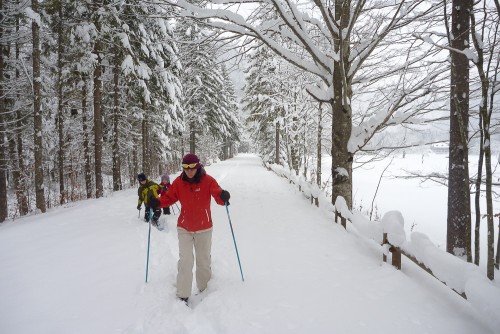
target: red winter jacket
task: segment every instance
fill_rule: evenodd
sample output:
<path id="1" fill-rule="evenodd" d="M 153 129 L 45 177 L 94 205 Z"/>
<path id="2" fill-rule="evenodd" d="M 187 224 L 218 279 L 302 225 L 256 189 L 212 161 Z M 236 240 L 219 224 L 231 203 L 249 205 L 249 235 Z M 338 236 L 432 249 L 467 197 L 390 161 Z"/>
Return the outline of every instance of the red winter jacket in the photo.
<path id="1" fill-rule="evenodd" d="M 206 174 L 203 168 L 200 168 L 193 179 L 188 179 L 183 172 L 180 176 L 175 179 L 168 191 L 159 198 L 161 207 L 168 207 L 178 201 L 181 203 L 181 211 L 178 220 L 177 226 L 191 232 L 195 232 L 212 228 L 212 222 L 210 206 L 212 196 L 219 205 L 224 205 L 224 202 L 219 197 L 222 190 L 214 178 Z"/>
<path id="2" fill-rule="evenodd" d="M 159 193 L 158 191 L 159 196 L 160 196 L 165 193 L 167 192 L 167 191 L 171 186 L 170 182 L 166 183 L 161 182 L 158 186 L 159 186 Z"/>

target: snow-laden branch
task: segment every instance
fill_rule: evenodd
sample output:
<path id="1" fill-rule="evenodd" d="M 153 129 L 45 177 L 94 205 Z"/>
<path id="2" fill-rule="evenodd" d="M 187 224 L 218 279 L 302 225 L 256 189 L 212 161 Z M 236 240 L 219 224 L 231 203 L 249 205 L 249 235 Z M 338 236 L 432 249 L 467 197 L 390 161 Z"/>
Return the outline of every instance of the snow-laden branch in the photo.
<path id="1" fill-rule="evenodd" d="M 434 46 L 439 48 L 462 54 L 475 64 L 478 62 L 478 55 L 472 49 L 468 48 L 461 50 L 444 45 L 439 44 L 434 42 L 429 36 L 424 36 L 421 34 L 413 34 L 414 37 Z"/>
<path id="2" fill-rule="evenodd" d="M 328 58 L 318 50 L 313 41 L 309 39 L 306 31 L 301 30 L 300 26 L 291 19 L 289 15 L 282 14 L 286 24 L 297 32 L 295 42 L 300 41 L 300 47 L 307 52 L 313 61 L 303 57 L 299 57 L 294 54 L 285 46 L 270 37 L 267 24 L 259 25 L 254 25 L 246 20 L 243 16 L 227 9 L 219 9 L 202 8 L 192 4 L 184 0 L 173 1 L 165 0 L 166 4 L 177 6 L 183 9 L 180 14 L 182 16 L 197 19 L 208 19 L 207 24 L 227 31 L 238 35 L 254 37 L 259 39 L 275 52 L 276 54 L 299 68 L 316 75 L 326 82 L 331 81 L 330 75 L 327 74 L 332 72 L 329 66 Z M 281 30 L 273 32 L 278 33 L 286 39 L 290 37 L 286 31 Z M 286 11 L 281 5 L 276 5 L 278 10 Z M 299 22 L 304 22 L 301 18 Z"/>
<path id="3" fill-rule="evenodd" d="M 398 114 L 396 113 L 425 96 L 432 93 L 432 90 L 426 88 L 434 80 L 442 74 L 438 71 L 430 74 L 411 87 L 407 88 L 395 89 L 392 94 L 392 97 L 388 98 L 389 102 L 386 111 L 377 113 L 353 129 L 348 145 L 349 152 L 354 153 L 362 149 L 373 137 L 377 132 L 381 131 L 381 129 L 391 125 L 397 125 L 406 122 L 420 110 L 416 107 L 412 108 L 409 113 L 402 112 Z"/>
<path id="4" fill-rule="evenodd" d="M 348 76 L 351 77 L 354 75 L 363 63 L 373 51 L 394 27 L 398 21 L 398 15 L 404 2 L 403 0 L 399 5 L 395 11 L 391 20 L 384 28 L 382 28 L 381 32 L 377 32 L 378 28 L 373 34 L 373 39 L 361 47 L 358 48 L 351 53 L 349 60 L 353 62 L 349 71 Z"/>
<path id="5" fill-rule="evenodd" d="M 296 6 L 288 0 L 286 0 L 288 6 L 291 12 L 289 12 L 282 6 L 280 1 L 273 0 L 272 2 L 281 17 L 295 35 L 299 38 L 302 43 L 302 47 L 307 50 L 314 60 L 319 63 L 322 68 L 330 73 L 333 73 L 329 65 L 328 66 L 329 61 L 328 60 L 315 45 L 315 43 L 309 38 L 307 29 L 305 26 L 300 14 L 297 10 Z"/>

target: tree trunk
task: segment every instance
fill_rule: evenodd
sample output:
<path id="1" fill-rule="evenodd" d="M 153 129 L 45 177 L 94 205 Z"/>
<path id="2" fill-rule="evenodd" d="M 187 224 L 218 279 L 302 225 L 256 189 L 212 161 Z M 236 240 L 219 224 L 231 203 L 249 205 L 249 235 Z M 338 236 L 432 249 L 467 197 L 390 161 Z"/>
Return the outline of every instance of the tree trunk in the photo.
<path id="1" fill-rule="evenodd" d="M 468 131 L 469 85 L 469 74 L 468 59 L 464 54 L 451 51 L 451 79 L 450 102 L 450 136 L 449 159 L 448 204 L 447 231 L 447 251 L 457 256 L 462 257 L 466 256 L 468 261 L 471 262 L 471 250 L 470 246 L 471 232 L 470 201 L 467 147 Z M 450 40 L 452 48 L 462 50 L 469 45 L 469 14 L 472 8 L 470 0 L 453 0 L 452 9 L 452 26 Z"/>
<path id="2" fill-rule="evenodd" d="M 494 280 L 494 269 L 495 265 L 494 250 L 494 224 L 492 190 L 492 180 L 491 151 L 490 124 L 491 124 L 491 113 L 488 112 L 488 102 L 489 80 L 483 68 L 484 62 L 484 53 L 476 32 L 476 25 L 475 14 L 471 11 L 469 11 L 471 23 L 471 33 L 474 45 L 477 52 L 478 58 L 475 64 L 481 81 L 481 101 L 479 109 L 480 114 L 482 136 L 481 148 L 484 149 L 485 166 L 486 192 L 487 228 L 488 232 L 487 243 L 487 276 L 490 280 Z M 493 103 L 493 97 L 490 102 Z"/>
<path id="3" fill-rule="evenodd" d="M 101 56 L 102 48 L 102 43 L 98 36 L 95 43 L 93 52 L 98 60 L 94 70 L 94 93 L 93 97 L 94 117 L 94 153 L 95 175 L 96 197 L 97 198 L 103 197 L 102 163 L 102 153 L 103 135 L 102 124 L 103 120 L 101 108 L 102 106 L 102 69 L 101 64 L 102 60 Z M 101 1 L 97 0 L 94 0 L 94 14 L 96 17 L 94 24 L 99 35 L 100 32 L 100 25 L 98 11 L 101 7 Z"/>
<path id="4" fill-rule="evenodd" d="M 20 208 L 21 201 L 20 192 L 18 191 L 20 183 L 20 173 L 18 165 L 19 157 L 16 150 L 15 133 L 8 133 L 6 137 L 7 137 L 9 150 L 8 154 L 10 162 L 10 170 L 12 175 L 12 179 L 13 187 L 15 192 L 18 205 L 19 212 L 21 211 Z M 2 115 L 4 109 L 6 111 L 5 103 L 2 107 L 2 98 L 0 98 L 0 131 L 4 130 Z M 0 80 L 0 95 L 2 94 L 1 79 Z M 9 168 L 7 165 L 7 159 L 6 162 L 6 173 Z M 0 214 L 0 222 L 2 218 L 2 214 Z M 0 209 L 4 210 L 3 209 L 0 204 Z M 0 77 L 2 75 L 0 69 Z M 1 65 L 1 59 L 0 61 L 0 67 Z M 2 212 L 8 212 L 6 210 Z M 2 185 L 0 182 L 0 186 Z"/>
<path id="5" fill-rule="evenodd" d="M 295 171 L 297 176 L 298 175 L 299 175 L 300 164 L 300 160 L 299 143 L 296 126 L 296 125 L 298 121 L 296 116 L 292 117 L 292 127 L 291 125 L 292 131 L 292 136 L 290 142 L 291 142 L 290 149 L 290 159 L 292 167 Z"/>
<path id="6" fill-rule="evenodd" d="M 121 166 L 119 144 L 119 115 L 120 111 L 119 98 L 119 86 L 120 64 L 118 55 L 116 53 L 116 59 L 114 71 L 114 103 L 113 126 L 113 167 L 112 165 L 113 173 L 113 191 L 122 190 L 121 173 Z M 118 52 L 118 49 L 115 50 Z"/>
<path id="7" fill-rule="evenodd" d="M 189 140 L 190 148 L 190 153 L 196 154 L 196 128 L 194 122 L 191 122 L 190 127 L 190 142 Z"/>
<path id="8" fill-rule="evenodd" d="M 497 215 L 499 223 L 498 226 L 499 230 L 498 228 L 497 246 L 496 257 L 495 265 L 496 269 L 499 269 L 500 263 L 500 215 Z"/>
<path id="9" fill-rule="evenodd" d="M 276 125 L 275 130 L 275 158 L 274 160 L 275 164 L 280 164 L 280 130 L 280 125 L 279 121 L 275 121 Z"/>
<path id="10" fill-rule="evenodd" d="M 180 138 L 181 142 L 181 158 L 185 156 L 184 138 L 184 135 L 181 133 L 179 133 Z"/>
<path id="11" fill-rule="evenodd" d="M 40 45 L 40 27 L 35 19 L 32 22 L 32 32 L 33 52 L 32 56 L 33 68 L 33 97 L 34 101 L 33 105 L 34 111 L 34 168 L 36 206 L 42 213 L 46 212 L 46 206 L 44 188 L 43 154 L 43 143 L 42 139 L 43 121 L 41 107 L 41 77 L 40 58 L 41 54 Z M 31 0 L 31 6 L 33 11 L 37 16 L 39 12 L 38 4 L 38 0 Z"/>
<path id="12" fill-rule="evenodd" d="M 27 215 L 29 211 L 28 196 L 27 197 L 28 192 L 26 184 L 27 184 L 26 175 L 27 173 L 23 158 L 24 154 L 23 143 L 22 135 L 20 131 L 17 135 L 17 153 L 18 159 L 19 177 L 18 184 L 16 184 L 16 196 L 18 200 L 18 204 L 19 212 L 21 216 Z M 21 129 L 23 125 L 22 118 L 20 110 L 17 113 L 17 120 L 18 128 Z"/>
<path id="13" fill-rule="evenodd" d="M 59 13 L 58 22 L 58 26 L 57 33 L 58 31 L 57 66 L 57 94 L 58 98 L 57 115 L 58 143 L 58 171 L 59 177 L 60 199 L 60 205 L 64 204 L 66 200 L 66 194 L 64 182 L 64 145 L 65 141 L 64 138 L 64 120 L 63 81 L 62 83 L 63 77 L 62 73 L 63 71 L 63 21 L 63 12 L 62 5 L 59 1 L 58 15 Z"/>
<path id="14" fill-rule="evenodd" d="M 150 167 L 149 150 L 149 139 L 148 122 L 146 109 L 146 105 L 145 101 L 143 101 L 142 106 L 143 110 L 142 131 L 142 171 L 148 175 L 149 175 L 150 171 Z"/>
<path id="15" fill-rule="evenodd" d="M 7 184 L 6 180 L 7 176 L 7 168 L 6 170 L 7 163 L 6 154 L 4 148 L 4 138 L 6 137 L 4 134 L 6 129 L 4 123 L 6 119 L 7 110 L 6 109 L 4 86 L 5 85 L 4 72 L 4 50 L 5 46 L 2 44 L 0 44 L 0 223 L 5 221 L 7 217 L 8 210 L 7 201 Z M 3 2 L 4 1 L 0 0 L 0 14 L 3 10 Z M 0 36 L 3 36 L 3 26 L 4 25 L 0 24 Z M 4 15 L 0 15 L 1 18 Z"/>
<path id="16" fill-rule="evenodd" d="M 477 172 L 477 176 L 475 186 L 475 225 L 474 238 L 475 242 L 474 253 L 474 264 L 479 265 L 480 261 L 480 232 L 481 216 L 480 195 L 482 176 L 483 163 L 484 151 L 483 142 L 484 138 L 482 124 L 483 120 L 481 114 L 479 114 L 479 123 L 480 143 L 479 156 L 478 161 Z"/>
<path id="17" fill-rule="evenodd" d="M 485 165 L 486 171 L 485 170 L 486 185 L 486 198 L 487 220 L 487 228 L 488 232 L 487 241 L 487 276 L 490 280 L 494 280 L 494 266 L 495 262 L 494 255 L 494 232 L 493 211 L 492 188 L 492 176 L 491 157 L 490 134 L 488 130 L 485 130 L 484 136 L 485 142 L 484 148 L 485 152 Z M 483 128 L 486 126 L 486 121 L 484 121 Z M 489 119 L 487 122 L 489 123 Z"/>
<path id="18" fill-rule="evenodd" d="M 223 156 L 222 160 L 227 160 L 230 156 L 230 143 L 229 145 L 230 140 L 227 138 L 225 138 L 222 151 Z"/>
<path id="19" fill-rule="evenodd" d="M 316 181 L 319 188 L 321 189 L 322 184 L 321 172 L 322 174 L 322 119 L 322 103 L 319 104 L 318 118 L 317 149 L 317 154 L 316 175 Z"/>
<path id="20" fill-rule="evenodd" d="M 20 167 L 20 163 L 22 160 L 21 154 L 18 154 L 16 142 L 17 137 L 16 134 L 11 132 L 12 133 L 8 133 L 9 150 L 10 162 L 11 166 L 10 167 L 14 189 L 16 196 L 18 210 L 21 217 L 27 213 L 26 198 L 22 186 L 22 170 Z M 16 118 L 19 114 L 17 112 L 14 117 Z M 19 119 L 15 119 L 15 123 L 17 123 Z M 2 94 L 1 91 L 1 86 L 0 89 L 0 94 Z M 0 105 L 2 103 L 0 100 Z"/>
<path id="21" fill-rule="evenodd" d="M 6 169 L 7 164 L 6 153 L 4 148 L 4 140 L 3 137 L 0 141 L 1 148 L 0 146 L 0 223 L 4 222 L 7 218 L 8 214 L 7 197 L 7 167 Z M 4 116 L 0 115 L 0 132 L 5 130 L 4 123 Z M 3 110 L 3 106 L 0 105 L 0 114 L 4 112 Z"/>
<path id="22" fill-rule="evenodd" d="M 18 182 L 15 184 L 16 190 L 16 195 L 18 202 L 18 207 L 20 215 L 23 216 L 29 213 L 28 192 L 27 185 L 27 172 L 26 167 L 24 163 L 24 151 L 22 131 L 21 130 L 24 126 L 24 122 L 22 112 L 21 110 L 16 110 L 16 116 L 17 120 L 16 123 L 19 130 L 17 133 L 17 147 L 16 145 L 18 159 L 17 163 L 19 174 Z M 16 63 L 20 58 L 20 42 L 16 42 L 15 50 L 16 56 Z M 20 20 L 19 15 L 16 19 L 16 33 L 19 33 L 20 27 Z M 21 76 L 18 68 L 16 68 L 16 82 L 19 82 Z M 16 97 L 19 102 L 20 99 L 20 94 L 16 92 Z"/>
<path id="23" fill-rule="evenodd" d="M 147 138 L 146 136 L 147 132 L 147 128 L 145 116 L 142 120 L 141 124 L 142 144 L 142 169 L 141 167 L 142 172 L 145 172 L 147 169 L 146 165 L 147 165 L 146 157 L 147 155 Z"/>
<path id="24" fill-rule="evenodd" d="M 83 79 L 82 98 L 81 104 L 82 108 L 82 125 L 83 139 L 85 167 L 84 166 L 85 173 L 85 177 L 86 195 L 87 199 L 92 198 L 92 189 L 91 160 L 89 142 L 89 133 L 87 125 L 87 82 L 86 78 Z"/>
<path id="25" fill-rule="evenodd" d="M 332 202 L 335 203 L 337 196 L 343 196 L 349 208 L 352 209 L 352 163 L 353 159 L 352 155 L 348 150 L 348 142 L 350 138 L 352 129 L 352 115 L 350 103 L 352 96 L 352 89 L 347 81 L 346 74 L 348 72 L 349 56 L 350 53 L 349 42 L 343 39 L 343 33 L 347 26 L 349 21 L 351 5 L 349 0 L 335 0 L 335 20 L 340 23 L 340 27 L 342 32 L 339 37 L 334 39 L 334 50 L 340 54 L 340 61 L 334 61 L 333 86 L 334 98 L 331 103 L 332 113 L 332 198 Z"/>
<path id="26" fill-rule="evenodd" d="M 94 153 L 95 175 L 96 198 L 102 197 L 103 193 L 102 166 L 102 146 L 103 140 L 102 125 L 101 102 L 101 77 L 102 73 L 100 56 L 98 56 L 98 63 L 94 71 L 94 94 L 93 98 L 94 114 Z M 100 54 L 100 48 L 96 46 L 94 50 L 95 54 Z M 100 44 L 98 41 L 96 45 Z"/>
<path id="27" fill-rule="evenodd" d="M 134 149 L 132 153 L 132 158 L 133 170 L 131 180 L 131 184 L 134 184 L 139 173 L 138 160 L 138 156 L 137 151 L 138 153 L 137 147 L 137 143 L 134 142 L 133 147 Z"/>

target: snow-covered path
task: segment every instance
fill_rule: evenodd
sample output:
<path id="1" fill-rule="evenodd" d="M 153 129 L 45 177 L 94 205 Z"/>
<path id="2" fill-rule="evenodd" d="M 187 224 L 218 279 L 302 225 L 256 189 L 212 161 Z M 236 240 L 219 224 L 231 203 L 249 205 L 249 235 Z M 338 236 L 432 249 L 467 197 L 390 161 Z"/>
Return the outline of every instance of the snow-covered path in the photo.
<path id="1" fill-rule="evenodd" d="M 330 214 L 314 207 L 284 180 L 262 167 L 260 160 L 253 155 L 242 155 L 206 168 L 231 195 L 230 212 L 245 277 L 242 283 L 225 207 L 213 205 L 214 235 L 212 255 L 214 275 L 204 299 L 191 309 L 175 299 L 175 283 L 177 256 L 176 216 L 166 216 L 167 231 L 152 230 L 149 284 L 144 283 L 148 225 L 137 218 L 135 189 L 114 193 L 112 197 L 83 201 L 39 215 L 0 225 L 0 334 L 174 333 L 274 333 L 454 333 L 491 333 L 475 310 L 464 300 L 408 263 L 399 271 L 382 261 L 365 242 L 334 224 Z"/>

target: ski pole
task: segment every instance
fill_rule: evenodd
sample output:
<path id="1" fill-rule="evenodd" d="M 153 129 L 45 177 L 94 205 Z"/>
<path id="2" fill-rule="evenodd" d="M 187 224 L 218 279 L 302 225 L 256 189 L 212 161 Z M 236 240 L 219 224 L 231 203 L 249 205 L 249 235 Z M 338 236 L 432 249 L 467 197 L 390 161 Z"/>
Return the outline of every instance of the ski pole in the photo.
<path id="1" fill-rule="evenodd" d="M 149 262 L 150 244 L 151 227 L 152 213 L 152 208 L 150 207 L 149 225 L 148 240 L 147 253 L 146 270 L 146 283 L 148 283 L 148 272 Z"/>
<path id="2" fill-rule="evenodd" d="M 231 231 L 235 248 L 236 253 L 238 261 L 240 271 L 241 275 L 242 281 L 244 281 L 244 278 L 241 264 L 237 246 L 233 229 L 229 213 L 228 207 L 228 203 L 226 201 L 225 205 L 227 213 Z"/>
<path id="3" fill-rule="evenodd" d="M 140 218 L 140 216 L 141 208 L 137 211 L 139 211 L 138 216 L 139 220 Z"/>

